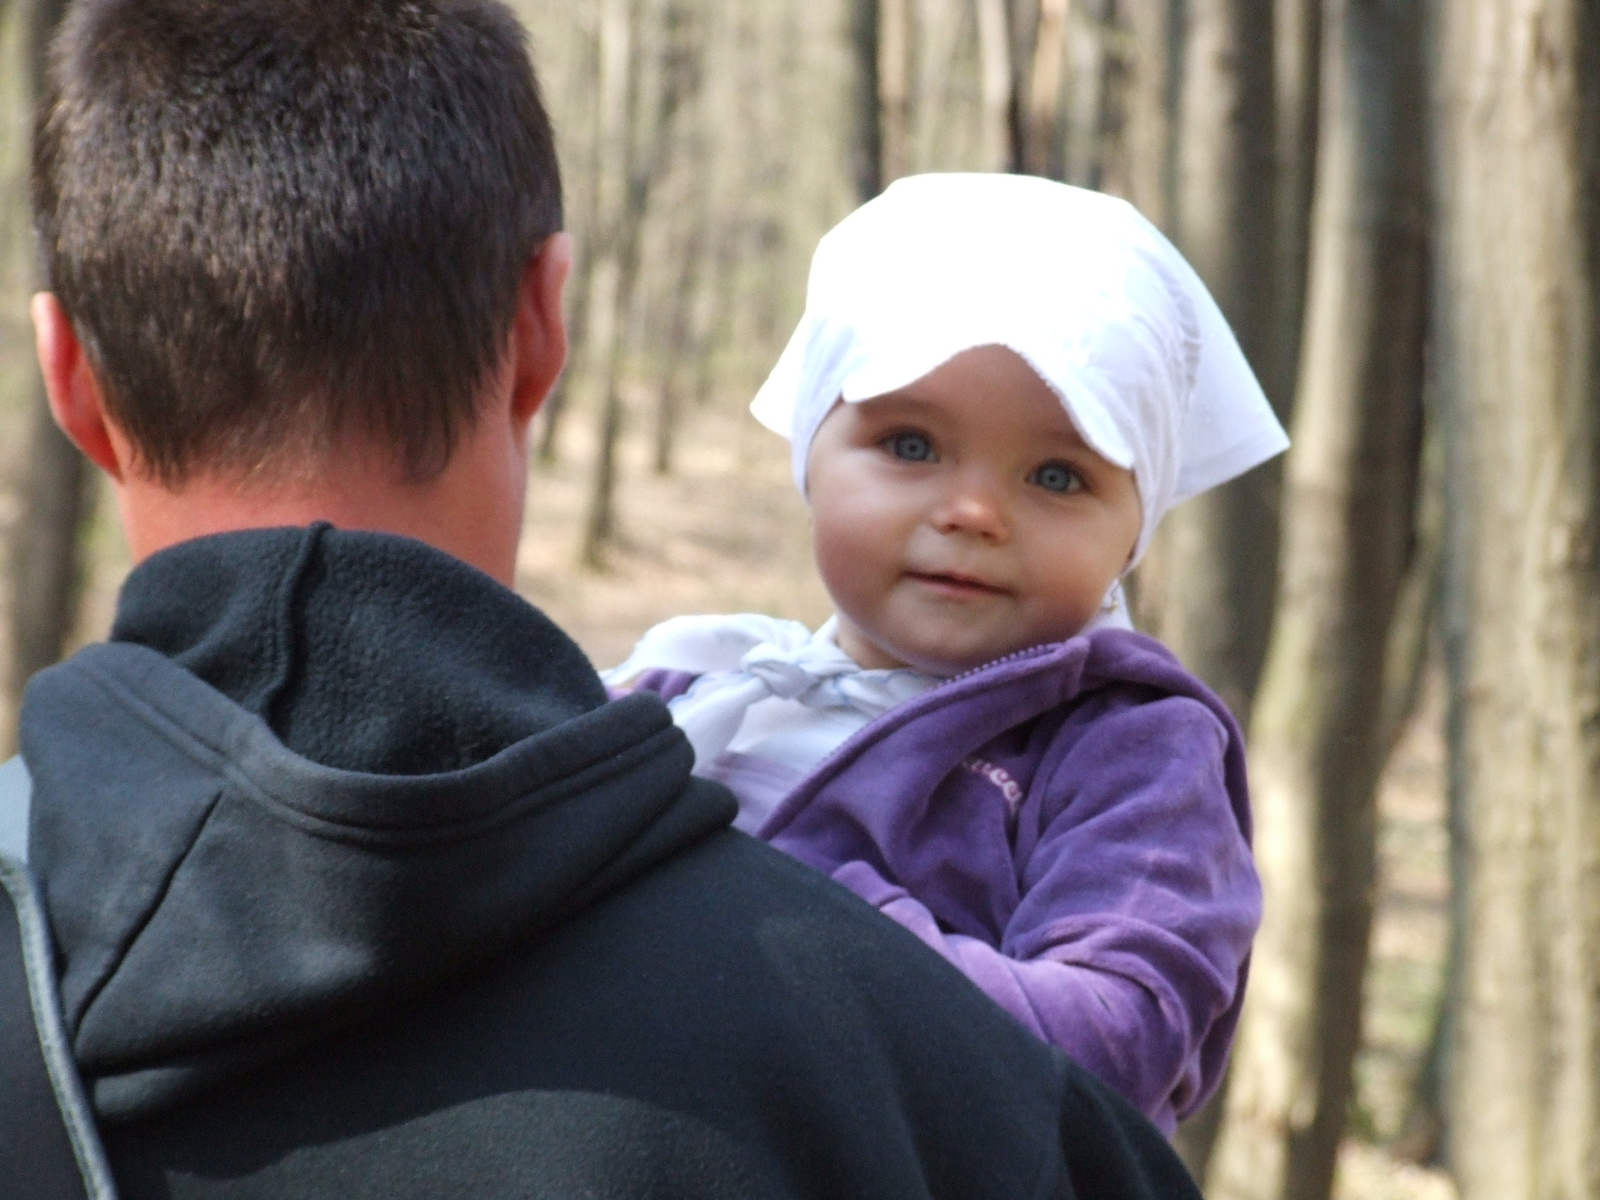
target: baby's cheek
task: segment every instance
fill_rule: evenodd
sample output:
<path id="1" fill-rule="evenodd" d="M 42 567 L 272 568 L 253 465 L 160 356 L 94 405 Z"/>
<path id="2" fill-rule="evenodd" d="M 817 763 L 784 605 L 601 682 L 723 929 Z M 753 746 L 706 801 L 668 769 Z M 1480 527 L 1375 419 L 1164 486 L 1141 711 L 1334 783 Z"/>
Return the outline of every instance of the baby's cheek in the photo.
<path id="1" fill-rule="evenodd" d="M 854 615 L 874 607 L 874 599 L 884 591 L 881 556 L 873 553 L 871 545 L 845 529 L 833 529 L 829 537 L 819 525 L 815 548 L 815 555 L 818 571 L 827 590 L 837 606 L 848 614 Z"/>
<path id="2" fill-rule="evenodd" d="M 1105 588 L 1101 588 L 1099 578 L 1069 575 L 1033 581 L 1029 594 L 1026 622 L 1032 640 L 1036 643 L 1061 641 L 1080 633 L 1098 612 L 1113 579 L 1107 580 Z"/>

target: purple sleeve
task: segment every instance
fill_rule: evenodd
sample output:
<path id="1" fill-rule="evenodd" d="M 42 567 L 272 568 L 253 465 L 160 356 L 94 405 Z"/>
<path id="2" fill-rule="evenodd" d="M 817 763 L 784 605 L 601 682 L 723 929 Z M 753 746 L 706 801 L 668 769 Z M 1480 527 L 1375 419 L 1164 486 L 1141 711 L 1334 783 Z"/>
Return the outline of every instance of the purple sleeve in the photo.
<path id="1" fill-rule="evenodd" d="M 643 672 L 623 687 L 608 686 L 607 690 L 611 700 L 642 691 L 654 692 L 666 703 L 687 691 L 700 676 L 692 672 L 663 669 L 652 669 Z"/>
<path id="2" fill-rule="evenodd" d="M 1229 761 L 1238 753 L 1219 720 L 1201 704 L 1185 697 L 1099 713 L 1043 762 L 1016 834 L 1021 899 L 997 948 L 977 938 L 944 932 L 926 907 L 863 863 L 845 864 L 834 877 L 933 946 L 1032 1032 L 1066 1052 L 1169 1131 L 1211 1093 L 1221 1077 L 1238 1012 L 1249 949 L 1260 914 L 1260 887 L 1230 792 L 1243 788 L 1242 769 Z"/>

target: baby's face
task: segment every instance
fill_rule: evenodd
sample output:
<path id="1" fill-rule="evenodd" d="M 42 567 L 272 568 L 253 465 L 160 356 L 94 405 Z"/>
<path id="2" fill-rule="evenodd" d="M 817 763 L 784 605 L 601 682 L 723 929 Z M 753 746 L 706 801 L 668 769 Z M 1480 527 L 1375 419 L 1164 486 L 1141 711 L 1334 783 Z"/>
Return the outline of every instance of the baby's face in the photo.
<path id="1" fill-rule="evenodd" d="M 900 391 L 859 403 L 841 403 L 826 417 L 811 447 L 807 473 L 817 565 L 838 610 L 840 646 L 865 668 L 911 666 L 940 675 L 959 673 L 1015 651 L 1071 637 L 1091 619 L 1129 559 L 1141 528 L 1141 506 L 1132 473 L 1101 458 L 1085 444 L 1050 387 L 1014 352 L 994 346 L 969 350 Z"/>

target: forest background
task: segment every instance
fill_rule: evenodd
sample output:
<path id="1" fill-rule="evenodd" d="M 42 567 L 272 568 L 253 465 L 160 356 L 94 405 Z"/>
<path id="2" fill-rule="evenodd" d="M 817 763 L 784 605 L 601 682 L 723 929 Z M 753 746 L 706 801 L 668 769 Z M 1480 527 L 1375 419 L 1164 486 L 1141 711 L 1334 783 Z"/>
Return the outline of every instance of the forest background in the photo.
<path id="1" fill-rule="evenodd" d="M 579 263 L 569 297 L 574 363 L 540 422 L 518 584 L 607 666 L 653 621 L 680 612 L 750 609 L 816 622 L 828 605 L 810 570 L 805 514 L 787 479 L 787 450 L 742 412 L 801 310 L 809 252 L 826 227 L 898 176 L 921 170 L 1027 171 L 1126 196 L 1169 233 L 1211 285 L 1296 442 L 1288 457 L 1174 513 L 1135 584 L 1137 618 L 1218 689 L 1248 727 L 1267 913 L 1228 1088 L 1179 1133 L 1181 1150 L 1218 1200 L 1322 1200 L 1325 1196 L 1600 1197 L 1600 65 L 1600 0 L 518 0 L 557 125 Z M 25 309 L 37 276 L 26 212 L 27 133 L 41 46 L 63 0 L 0 0 L 0 532 L 5 536 L 2 740 L 28 675 L 106 629 L 128 558 L 103 491 L 44 418 Z"/>

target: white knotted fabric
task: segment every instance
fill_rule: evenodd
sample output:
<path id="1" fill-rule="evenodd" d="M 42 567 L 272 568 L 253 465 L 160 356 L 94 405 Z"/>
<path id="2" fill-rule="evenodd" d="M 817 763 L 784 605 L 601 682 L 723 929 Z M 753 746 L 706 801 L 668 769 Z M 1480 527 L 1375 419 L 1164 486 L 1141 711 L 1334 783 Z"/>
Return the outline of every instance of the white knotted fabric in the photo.
<path id="1" fill-rule="evenodd" d="M 879 715 L 942 682 L 938 676 L 910 668 L 865 670 L 836 643 L 837 617 L 812 632 L 801 623 L 755 614 L 674 617 L 648 630 L 624 664 L 602 674 L 608 684 L 624 688 L 649 670 L 683 671 L 701 676 L 688 691 L 668 702 L 675 724 L 684 732 L 695 752 L 696 772 L 700 772 L 726 751 L 750 752 L 804 774 L 853 733 Z M 1088 627 L 1128 627 L 1124 614 L 1104 609 Z"/>
<path id="2" fill-rule="evenodd" d="M 795 483 L 805 494 L 807 458 L 817 428 L 836 404 L 861 402 L 906 387 L 965 350 L 993 344 L 1013 349 L 1051 386 L 1084 440 L 1105 459 L 1134 473 L 1144 517 L 1130 567 L 1142 556 L 1161 518 L 1176 505 L 1286 450 L 1289 442 L 1225 319 L 1198 275 L 1166 238 L 1127 202 L 1032 176 L 936 174 L 900 179 L 824 236 L 813 258 L 803 319 L 751 407 L 762 424 L 791 440 Z"/>
<path id="3" fill-rule="evenodd" d="M 775 700 L 806 712 L 785 736 L 762 746 L 765 756 L 803 771 L 816 763 L 855 728 L 939 682 L 939 678 L 913 669 L 865 670 L 855 663 L 834 641 L 835 619 L 813 632 L 800 623 L 754 614 L 673 618 L 649 630 L 625 663 L 604 675 L 607 683 L 623 686 L 652 668 L 689 672 L 702 676 L 688 691 L 670 702 L 673 719 L 694 747 L 697 770 L 730 748 L 755 706 Z M 819 722 L 813 718 L 826 713 L 834 719 Z"/>

